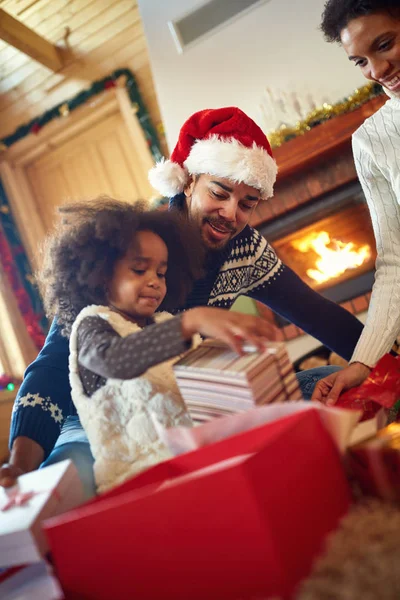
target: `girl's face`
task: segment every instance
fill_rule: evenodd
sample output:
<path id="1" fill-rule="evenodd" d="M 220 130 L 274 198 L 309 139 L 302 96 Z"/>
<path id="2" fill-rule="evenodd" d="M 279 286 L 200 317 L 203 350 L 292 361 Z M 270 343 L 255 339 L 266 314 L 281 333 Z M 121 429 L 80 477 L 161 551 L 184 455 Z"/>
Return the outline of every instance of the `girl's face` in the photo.
<path id="1" fill-rule="evenodd" d="M 396 97 L 400 97 L 400 14 L 397 18 L 386 12 L 379 12 L 352 19 L 341 32 L 341 38 L 342 44 L 350 60 L 354 62 L 361 70 L 365 77 L 382 85 Z"/>
<path id="2" fill-rule="evenodd" d="M 116 264 L 112 281 L 109 287 L 108 301 L 112 306 L 126 313 L 138 322 L 152 316 L 163 300 L 166 294 L 166 276 L 168 257 L 167 246 L 159 236 L 150 231 L 140 231 L 137 236 L 137 243 L 131 249 L 124 258 L 120 259 Z"/>

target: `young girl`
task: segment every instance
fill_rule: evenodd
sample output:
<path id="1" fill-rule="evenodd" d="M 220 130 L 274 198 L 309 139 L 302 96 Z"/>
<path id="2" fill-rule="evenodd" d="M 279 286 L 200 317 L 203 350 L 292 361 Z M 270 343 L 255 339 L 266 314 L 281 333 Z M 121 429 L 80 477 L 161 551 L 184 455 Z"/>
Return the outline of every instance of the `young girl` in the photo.
<path id="1" fill-rule="evenodd" d="M 200 271 L 203 258 L 202 244 L 197 232 L 179 217 L 170 213 L 144 210 L 143 206 L 125 203 L 103 198 L 93 202 L 68 205 L 60 209 L 64 219 L 47 244 L 41 278 L 47 313 L 56 316 L 64 334 L 70 337 L 70 380 L 73 400 L 90 443 L 95 462 L 95 477 L 98 491 L 102 492 L 143 469 L 170 456 L 157 438 L 152 419 L 154 415 L 164 426 L 190 425 L 191 421 L 174 379 L 172 368 L 173 359 L 189 349 L 196 333 L 221 339 L 239 352 L 244 340 L 260 346 L 270 330 L 261 319 L 207 307 L 195 308 L 175 317 L 163 312 L 181 305 Z"/>

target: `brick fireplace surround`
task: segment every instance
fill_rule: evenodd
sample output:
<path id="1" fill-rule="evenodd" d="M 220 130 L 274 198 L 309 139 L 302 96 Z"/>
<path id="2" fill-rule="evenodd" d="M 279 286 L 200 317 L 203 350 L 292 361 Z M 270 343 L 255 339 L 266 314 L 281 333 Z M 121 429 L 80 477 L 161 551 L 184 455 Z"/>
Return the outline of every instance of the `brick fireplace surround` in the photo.
<path id="1" fill-rule="evenodd" d="M 251 222 L 252 226 L 259 228 L 300 207 L 311 203 L 326 194 L 330 193 L 343 186 L 357 181 L 357 176 L 352 155 L 351 138 L 354 131 L 371 115 L 383 105 L 387 98 L 383 95 L 373 99 L 351 113 L 339 116 L 282 145 L 274 151 L 279 171 L 274 197 L 259 204 Z M 300 338 L 305 333 L 291 323 L 279 329 L 280 339 L 288 343 L 288 349 L 293 361 L 300 355 L 319 345 L 312 337 L 302 344 Z M 369 307 L 370 292 L 343 303 L 343 307 L 362 318 Z M 272 315 L 266 307 L 259 305 L 260 313 L 270 320 Z"/>

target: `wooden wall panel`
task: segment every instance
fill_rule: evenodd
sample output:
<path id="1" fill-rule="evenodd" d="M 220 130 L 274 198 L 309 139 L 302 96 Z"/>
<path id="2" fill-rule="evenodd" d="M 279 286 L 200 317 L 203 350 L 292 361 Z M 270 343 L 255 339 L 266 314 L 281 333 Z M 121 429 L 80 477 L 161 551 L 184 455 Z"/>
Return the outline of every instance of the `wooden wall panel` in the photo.
<path id="1" fill-rule="evenodd" d="M 12 133 L 17 127 L 89 86 L 96 79 L 104 77 L 117 68 L 130 68 L 135 75 L 144 101 L 156 127 L 160 128 L 161 118 L 153 82 L 145 37 L 136 0 L 0 0 L 0 7 L 8 12 L 51 42 L 70 49 L 70 58 L 60 72 L 54 73 L 12 47 L 0 41 L 0 137 Z M 166 153 L 165 138 L 161 136 L 161 143 Z M 71 31 L 65 43 L 66 26 Z"/>

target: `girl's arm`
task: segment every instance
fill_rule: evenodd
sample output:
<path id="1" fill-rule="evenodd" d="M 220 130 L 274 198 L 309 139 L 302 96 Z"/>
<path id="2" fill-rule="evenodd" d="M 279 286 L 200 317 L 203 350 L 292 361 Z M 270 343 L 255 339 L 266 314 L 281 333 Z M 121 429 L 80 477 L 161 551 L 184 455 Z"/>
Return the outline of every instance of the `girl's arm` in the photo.
<path id="1" fill-rule="evenodd" d="M 83 367 L 104 378 L 130 379 L 140 376 L 149 368 L 185 352 L 190 348 L 192 337 L 197 333 L 207 337 L 214 337 L 224 342 L 238 353 L 242 353 L 242 346 L 245 341 L 261 349 L 265 340 L 274 338 L 275 330 L 268 322 L 257 317 L 211 307 L 198 307 L 160 323 L 154 324 L 122 338 L 105 320 L 98 316 L 86 317 L 78 327 L 78 346 L 79 350 L 78 361 Z"/>
<path id="2" fill-rule="evenodd" d="M 183 336 L 181 323 L 182 314 L 175 317 L 149 326 L 125 337 L 121 337 L 107 321 L 97 316 L 86 317 L 80 324 L 78 330 L 79 363 L 85 368 L 105 378 L 132 379 L 141 375 L 149 368 L 183 353 L 191 347 L 191 336 Z"/>

